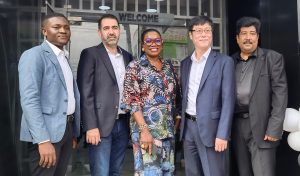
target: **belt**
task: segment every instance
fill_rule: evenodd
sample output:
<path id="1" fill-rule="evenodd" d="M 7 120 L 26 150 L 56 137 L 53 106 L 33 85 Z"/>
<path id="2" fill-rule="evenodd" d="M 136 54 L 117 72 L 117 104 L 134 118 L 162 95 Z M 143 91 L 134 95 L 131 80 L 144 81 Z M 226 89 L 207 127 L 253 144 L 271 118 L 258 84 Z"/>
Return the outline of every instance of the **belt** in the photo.
<path id="1" fill-rule="evenodd" d="M 243 119 L 249 118 L 249 113 L 239 113 L 235 114 L 235 117 L 240 118 L 245 118 Z"/>
<path id="2" fill-rule="evenodd" d="M 72 123 L 74 120 L 74 115 L 72 113 L 71 115 L 67 115 L 67 121 L 68 123 Z"/>
<path id="3" fill-rule="evenodd" d="M 195 121 L 197 120 L 197 117 L 196 116 L 185 113 L 185 117 L 190 120 Z"/>
<path id="4" fill-rule="evenodd" d="M 116 118 L 117 119 L 126 119 L 130 116 L 129 113 L 125 113 L 127 114 L 118 114 Z"/>

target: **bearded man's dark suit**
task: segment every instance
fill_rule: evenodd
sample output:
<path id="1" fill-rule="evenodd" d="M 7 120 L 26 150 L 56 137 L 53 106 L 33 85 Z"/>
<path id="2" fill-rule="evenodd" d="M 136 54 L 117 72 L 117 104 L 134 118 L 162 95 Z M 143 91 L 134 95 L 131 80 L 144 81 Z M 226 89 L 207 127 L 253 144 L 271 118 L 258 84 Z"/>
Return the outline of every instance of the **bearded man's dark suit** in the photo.
<path id="1" fill-rule="evenodd" d="M 256 165 L 253 168 L 257 167 L 263 169 L 266 175 L 275 176 L 275 158 L 276 148 L 280 141 L 273 142 L 264 140 L 265 135 L 280 139 L 283 131 L 283 122 L 285 115 L 285 111 L 287 104 L 287 84 L 286 75 L 284 67 L 284 60 L 282 55 L 274 51 L 260 48 L 257 48 L 256 52 L 255 63 L 249 97 L 249 111 L 246 113 L 248 117 L 242 118 L 236 113 L 234 117 L 232 136 L 233 144 L 233 153 L 235 153 L 241 176 L 248 175 L 253 175 L 252 165 Z M 250 156 L 249 151 L 254 151 L 259 152 L 258 156 L 268 158 L 269 163 L 259 159 L 254 155 Z M 240 52 L 236 52 L 232 57 L 237 64 L 240 57 Z M 248 135 L 249 139 L 248 141 L 241 140 L 241 135 Z M 248 120 L 248 127 L 241 124 Z M 249 134 L 245 134 L 246 128 L 249 128 Z"/>
<path id="2" fill-rule="evenodd" d="M 129 126 L 128 122 L 129 118 L 129 114 L 118 115 L 120 97 L 120 93 L 117 80 L 113 66 L 105 46 L 101 43 L 100 45 L 84 49 L 81 53 L 78 69 L 77 78 L 81 99 L 80 107 L 82 108 L 81 115 L 83 123 L 83 132 L 93 129 L 98 128 L 100 133 L 101 142 L 97 145 L 89 145 L 89 151 L 90 165 L 95 168 L 94 172 L 98 174 L 98 171 L 101 172 L 97 165 L 103 167 L 102 171 L 109 168 L 109 175 L 113 175 L 116 172 L 120 172 L 123 161 L 125 156 L 125 152 L 127 148 L 129 137 Z M 118 46 L 118 53 L 123 56 L 124 66 L 126 67 L 130 61 L 132 61 L 132 55 Z M 99 157 L 94 151 L 90 151 L 97 147 L 101 148 L 102 152 Z M 123 117 L 127 115 L 127 119 Z"/>

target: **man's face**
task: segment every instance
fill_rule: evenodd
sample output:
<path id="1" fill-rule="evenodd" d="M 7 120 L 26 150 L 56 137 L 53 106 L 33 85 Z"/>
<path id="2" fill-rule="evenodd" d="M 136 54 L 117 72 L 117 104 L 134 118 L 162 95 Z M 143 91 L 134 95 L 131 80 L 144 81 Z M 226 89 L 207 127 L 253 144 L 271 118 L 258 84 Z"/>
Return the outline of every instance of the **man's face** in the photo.
<path id="1" fill-rule="evenodd" d="M 196 25 L 193 27 L 193 31 L 191 31 L 189 32 L 189 36 L 193 43 L 196 49 L 206 50 L 211 47 L 212 43 L 212 27 L 207 23 L 206 23 L 202 25 Z"/>
<path id="2" fill-rule="evenodd" d="M 120 33 L 120 29 L 116 20 L 114 19 L 108 18 L 104 18 L 101 23 L 101 27 L 102 28 L 98 29 L 99 36 L 100 34 L 101 39 L 105 46 L 110 47 L 116 47 L 119 39 Z"/>
<path id="3" fill-rule="evenodd" d="M 249 54 L 253 53 L 256 49 L 258 45 L 258 43 L 259 35 L 258 35 L 255 27 L 254 26 L 250 26 L 248 27 L 243 27 L 240 29 L 240 33 L 237 35 L 236 36 L 237 44 L 239 45 L 241 52 L 245 54 Z"/>
<path id="4" fill-rule="evenodd" d="M 63 48 L 68 42 L 70 38 L 71 34 L 69 22 L 64 18 L 62 17 L 51 17 L 53 18 L 49 18 L 45 23 L 42 30 L 43 34 L 49 42 L 53 44 L 62 50 Z"/>

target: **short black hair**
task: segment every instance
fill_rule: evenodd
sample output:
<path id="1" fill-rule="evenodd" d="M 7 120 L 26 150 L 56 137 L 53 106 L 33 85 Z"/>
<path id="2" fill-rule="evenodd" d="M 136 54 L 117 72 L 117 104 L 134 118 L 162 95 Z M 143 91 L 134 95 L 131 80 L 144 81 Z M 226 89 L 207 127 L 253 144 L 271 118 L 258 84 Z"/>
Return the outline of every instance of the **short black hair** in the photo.
<path id="1" fill-rule="evenodd" d="M 44 17 L 42 21 L 42 26 L 43 28 L 46 24 L 48 20 L 49 19 L 55 17 L 61 17 L 65 19 L 65 20 L 69 22 L 66 16 L 60 13 L 50 13 L 45 16 Z"/>
<path id="2" fill-rule="evenodd" d="M 260 20 L 254 17 L 241 17 L 236 23 L 236 34 L 237 36 L 240 32 L 240 29 L 243 27 L 247 27 L 254 26 L 256 30 L 256 31 L 259 35 L 260 32 L 261 24 Z"/>
<path id="3" fill-rule="evenodd" d="M 159 31 L 155 29 L 151 28 L 149 29 L 147 29 L 142 32 L 141 37 L 141 41 L 143 42 L 145 35 L 150 32 L 156 32 L 158 35 L 159 33 L 159 35 L 161 39 L 161 35 Z"/>
<path id="4" fill-rule="evenodd" d="M 188 25 L 188 30 L 191 31 L 192 31 L 194 26 L 199 25 L 205 25 L 203 24 L 208 23 L 211 27 L 213 31 L 213 21 L 207 16 L 202 15 L 200 16 L 196 16 L 190 20 L 189 24 Z"/>
<path id="5" fill-rule="evenodd" d="M 102 20 L 106 18 L 115 19 L 117 22 L 119 27 L 119 21 L 117 17 L 111 14 L 105 14 L 103 15 L 102 15 L 98 21 L 98 29 L 101 29 L 101 24 Z"/>

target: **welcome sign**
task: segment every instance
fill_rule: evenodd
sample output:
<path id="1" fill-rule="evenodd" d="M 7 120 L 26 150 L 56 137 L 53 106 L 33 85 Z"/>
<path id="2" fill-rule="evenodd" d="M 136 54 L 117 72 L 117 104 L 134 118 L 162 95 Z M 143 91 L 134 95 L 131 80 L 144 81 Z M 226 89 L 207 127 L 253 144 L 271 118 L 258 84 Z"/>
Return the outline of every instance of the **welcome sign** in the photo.
<path id="1" fill-rule="evenodd" d="M 108 11 L 108 13 L 115 15 L 119 20 L 121 24 L 134 24 L 153 25 L 166 26 L 171 24 L 174 19 L 174 15 L 172 14 L 153 13 L 149 13 L 133 12 L 114 11 Z"/>

